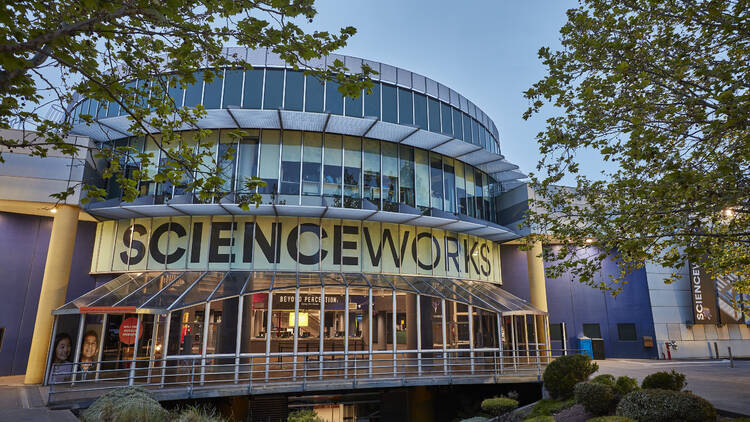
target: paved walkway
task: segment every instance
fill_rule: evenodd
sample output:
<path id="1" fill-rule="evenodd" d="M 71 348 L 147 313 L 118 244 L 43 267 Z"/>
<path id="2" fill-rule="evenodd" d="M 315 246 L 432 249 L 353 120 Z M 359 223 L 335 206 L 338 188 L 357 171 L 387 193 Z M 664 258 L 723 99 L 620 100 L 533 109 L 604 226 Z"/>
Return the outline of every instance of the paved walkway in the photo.
<path id="1" fill-rule="evenodd" d="M 46 408 L 47 393 L 46 388 L 38 386 L 28 386 L 23 384 L 23 376 L 11 376 L 9 377 L 0 377 L 0 422 L 26 422 L 39 421 L 43 422 L 47 421 L 52 422 L 77 422 L 78 420 L 69 410 L 51 410 Z"/>
<path id="2" fill-rule="evenodd" d="M 673 369 L 686 375 L 687 389 L 708 400 L 718 409 L 746 415 L 750 415 L 750 361 L 734 361 L 734 368 L 730 368 L 729 360 L 675 360 L 671 361 L 659 360 L 617 359 L 597 360 L 600 369 L 594 376 L 606 373 L 616 376 L 625 375 L 639 379 L 639 383 L 649 374 L 660 371 L 669 371 Z"/>

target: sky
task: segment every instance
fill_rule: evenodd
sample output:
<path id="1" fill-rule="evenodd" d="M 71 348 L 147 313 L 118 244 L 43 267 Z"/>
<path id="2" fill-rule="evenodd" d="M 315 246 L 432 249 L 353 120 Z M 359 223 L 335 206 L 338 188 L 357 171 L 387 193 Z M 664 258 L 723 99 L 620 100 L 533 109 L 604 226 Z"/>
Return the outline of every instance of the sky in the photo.
<path id="1" fill-rule="evenodd" d="M 535 170 L 539 155 L 535 139 L 537 133 L 544 129 L 544 116 L 536 116 L 527 121 L 522 120 L 522 114 L 529 106 L 521 93 L 544 76 L 546 70 L 536 54 L 541 46 L 560 47 L 559 29 L 566 21 L 566 10 L 579 4 L 574 0 L 537 0 L 521 1 L 499 0 L 468 0 L 461 2 L 438 0 L 386 0 L 372 1 L 350 0 L 318 0 L 315 4 L 319 13 L 309 29 L 334 31 L 343 26 L 354 26 L 358 32 L 339 53 L 383 62 L 427 76 L 457 91 L 473 102 L 492 118 L 499 130 L 502 154 L 526 173 Z M 593 176 L 600 171 L 601 161 L 585 156 L 581 166 L 583 172 Z M 572 179 L 568 178 L 563 182 L 572 183 Z"/>

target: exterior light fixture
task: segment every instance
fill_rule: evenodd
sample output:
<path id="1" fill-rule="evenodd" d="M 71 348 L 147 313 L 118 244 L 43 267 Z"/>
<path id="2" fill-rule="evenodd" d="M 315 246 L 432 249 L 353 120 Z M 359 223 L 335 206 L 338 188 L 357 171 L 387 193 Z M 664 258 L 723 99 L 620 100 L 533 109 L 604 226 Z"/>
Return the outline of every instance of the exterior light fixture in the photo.
<path id="1" fill-rule="evenodd" d="M 57 209 L 55 208 L 53 208 L 49 211 L 54 214 L 57 212 Z"/>
<path id="2" fill-rule="evenodd" d="M 590 244 L 594 243 L 594 239 L 592 238 L 586 238 L 585 241 L 586 244 Z"/>

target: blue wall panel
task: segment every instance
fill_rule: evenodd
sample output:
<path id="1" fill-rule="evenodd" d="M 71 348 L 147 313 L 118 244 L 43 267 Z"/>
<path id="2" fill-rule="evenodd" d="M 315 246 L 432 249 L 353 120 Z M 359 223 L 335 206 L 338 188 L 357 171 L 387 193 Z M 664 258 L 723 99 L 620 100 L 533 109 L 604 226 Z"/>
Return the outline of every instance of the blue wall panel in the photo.
<path id="1" fill-rule="evenodd" d="M 617 297 L 613 297 L 608 293 L 572 280 L 570 273 L 556 279 L 547 279 L 546 286 L 550 324 L 565 322 L 567 328 L 568 348 L 577 348 L 577 338 L 583 335 L 583 324 L 598 323 L 604 340 L 605 356 L 623 358 L 651 358 L 657 356 L 656 348 L 643 348 L 642 336 L 655 336 L 645 270 L 641 269 L 627 276 L 628 283 Z M 510 245 L 501 247 L 501 264 L 504 289 L 529 301 L 529 291 L 526 252 Z M 637 341 L 619 341 L 617 323 L 635 323 L 636 329 Z M 609 275 L 618 273 L 616 262 L 606 261 L 598 280 L 607 280 Z M 562 342 L 552 342 L 552 348 L 562 348 Z"/>
<path id="2" fill-rule="evenodd" d="M 5 334 L 0 350 L 0 376 L 11 375 L 19 375 L 25 373 L 34 325 L 52 223 L 52 218 L 8 213 L 0 213 L 0 266 L 2 273 L 0 280 L 0 291 L 5 299 L 0 307 L 0 327 L 5 327 Z M 75 246 L 70 281 L 65 301 L 72 300 L 94 287 L 94 280 L 89 274 L 96 224 L 89 222 L 79 222 Z"/>

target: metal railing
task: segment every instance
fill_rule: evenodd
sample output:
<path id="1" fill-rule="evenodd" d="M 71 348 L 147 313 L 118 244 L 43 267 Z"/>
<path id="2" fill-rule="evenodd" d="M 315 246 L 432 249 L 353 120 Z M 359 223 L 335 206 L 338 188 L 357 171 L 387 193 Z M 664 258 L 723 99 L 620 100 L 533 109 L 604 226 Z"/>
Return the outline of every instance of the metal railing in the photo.
<path id="1" fill-rule="evenodd" d="M 89 362 L 87 368 L 71 363 L 52 364 L 48 381 L 50 403 L 81 400 L 98 396 L 114 388 L 137 385 L 176 398 L 206 397 L 222 395 L 243 395 L 263 391 L 307 391 L 411 385 L 499 382 L 521 382 L 540 379 L 546 365 L 557 356 L 577 351 L 552 349 L 536 350 L 502 350 L 494 348 L 444 350 L 440 349 L 358 352 L 329 351 L 317 352 L 287 353 L 257 353 L 169 356 L 165 358 L 111 361 Z"/>

